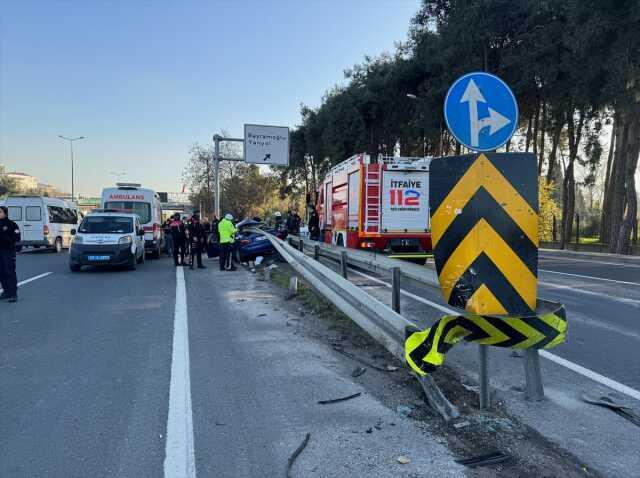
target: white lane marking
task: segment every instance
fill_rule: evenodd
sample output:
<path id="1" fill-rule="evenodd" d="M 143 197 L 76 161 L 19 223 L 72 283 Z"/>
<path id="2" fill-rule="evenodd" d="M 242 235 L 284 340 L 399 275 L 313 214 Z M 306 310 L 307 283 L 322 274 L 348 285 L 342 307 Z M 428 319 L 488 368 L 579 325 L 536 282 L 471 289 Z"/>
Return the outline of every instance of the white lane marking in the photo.
<path id="1" fill-rule="evenodd" d="M 570 290 L 571 292 L 586 295 L 596 296 L 597 297 L 622 303 L 636 306 L 640 306 L 640 300 L 632 299 L 616 296 L 606 294 L 577 288 L 576 286 L 569 286 L 550 283 L 540 281 L 539 285 L 543 287 L 548 287 L 557 289 Z"/>
<path id="2" fill-rule="evenodd" d="M 30 278 L 24 280 L 17 283 L 18 288 L 19 287 L 26 284 L 44 277 L 48 276 L 52 274 L 52 272 L 46 272 Z M 0 291 L 3 291 L 2 287 L 1 289 L 0 287 Z"/>
<path id="3" fill-rule="evenodd" d="M 625 385 L 572 362 L 562 358 L 545 350 L 539 350 L 541 356 L 572 371 L 635 399 L 640 400 L 640 391 L 634 389 Z M 442 305 L 438 304 L 401 289 L 401 293 L 417 301 L 425 304 L 452 315 L 459 315 L 459 312 Z M 389 289 L 392 286 L 386 282 L 361 272 L 350 269 L 350 271 L 378 283 L 385 284 Z"/>
<path id="4" fill-rule="evenodd" d="M 190 368 L 188 322 L 186 291 L 183 267 L 176 267 L 176 293 L 174 319 L 174 327 L 169 401 L 167 425 L 164 467 L 164 478 L 196 478 L 192 407 L 190 381 Z"/>
<path id="5" fill-rule="evenodd" d="M 559 261 L 559 262 L 566 261 L 580 262 L 586 264 L 595 264 L 610 265 L 622 267 L 628 267 L 635 268 L 640 267 L 640 264 L 634 264 L 618 262 L 607 262 L 599 260 L 581 259 L 572 258 L 564 257 L 556 257 L 546 256 L 540 253 L 540 260 L 544 260 Z"/>
<path id="6" fill-rule="evenodd" d="M 539 269 L 540 272 L 550 273 L 563 275 L 577 277 L 590 279 L 611 282 L 632 285 L 636 285 L 640 286 L 640 283 L 616 280 L 605 278 L 591 276 L 569 273 L 561 272 L 542 269 Z"/>
<path id="7" fill-rule="evenodd" d="M 636 399 L 636 400 L 640 400 L 640 391 L 634 389 L 604 376 L 579 365 L 562 358 L 545 350 L 540 350 L 539 355 L 557 364 L 565 367 L 575 372 L 626 395 Z"/>

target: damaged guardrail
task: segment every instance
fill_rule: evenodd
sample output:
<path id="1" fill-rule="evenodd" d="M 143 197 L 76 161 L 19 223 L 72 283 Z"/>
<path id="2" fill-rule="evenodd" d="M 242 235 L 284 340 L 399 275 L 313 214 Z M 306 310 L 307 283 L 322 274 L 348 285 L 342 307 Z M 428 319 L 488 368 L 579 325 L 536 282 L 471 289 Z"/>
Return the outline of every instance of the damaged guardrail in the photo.
<path id="1" fill-rule="evenodd" d="M 261 231 L 271 242 L 282 257 L 316 290 L 363 329 L 400 361 L 405 362 L 404 342 L 408 331 L 418 330 L 417 326 L 334 271 L 283 241 L 268 233 Z M 422 376 L 415 374 L 421 385 L 432 407 L 447 420 L 459 417 L 459 411 L 444 395 L 430 375 Z"/>
<path id="2" fill-rule="evenodd" d="M 435 271 L 431 268 L 407 262 L 403 262 L 400 270 L 398 261 L 381 254 L 345 248 L 317 242 L 294 236 L 289 236 L 288 241 L 297 247 L 288 246 L 294 251 L 298 253 L 306 250 L 313 253 L 313 257 L 317 259 L 324 257 L 341 264 L 343 275 L 348 265 L 379 274 L 392 276 L 392 283 L 393 309 L 399 312 L 400 281 L 397 279 L 401 276 L 431 287 L 439 289 L 440 285 Z M 532 400 L 542 400 L 544 395 L 538 349 L 528 348 L 523 351 L 525 355 L 524 365 L 525 379 L 525 398 Z M 481 409 L 489 409 L 489 379 L 487 349 L 487 345 L 479 345 L 479 400 Z M 538 308 L 547 311 L 553 310 L 558 304 L 542 299 L 538 299 Z M 418 330 L 415 324 L 409 323 L 408 327 L 413 327 Z M 398 357 L 404 362 L 405 357 Z M 331 270 L 334 275 L 340 275 Z M 402 348 L 403 344 L 398 346 Z"/>

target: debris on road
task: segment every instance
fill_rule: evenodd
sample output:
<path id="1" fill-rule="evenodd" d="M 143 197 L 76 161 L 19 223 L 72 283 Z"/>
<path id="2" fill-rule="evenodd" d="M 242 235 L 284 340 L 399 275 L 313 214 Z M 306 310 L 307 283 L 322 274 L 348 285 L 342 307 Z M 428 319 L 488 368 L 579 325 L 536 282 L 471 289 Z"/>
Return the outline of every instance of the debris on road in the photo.
<path id="1" fill-rule="evenodd" d="M 262 313 L 257 316 L 258 318 L 262 317 L 266 317 L 267 315 L 266 313 Z"/>
<path id="2" fill-rule="evenodd" d="M 380 367 L 365 360 L 353 354 L 342 349 L 340 346 L 333 344 L 332 347 L 335 351 L 352 359 L 370 367 L 380 371 L 387 372 L 391 371 L 384 367 Z"/>
<path id="3" fill-rule="evenodd" d="M 458 463 L 470 467 L 483 466 L 495 464 L 503 462 L 510 458 L 509 456 L 501 452 L 494 452 L 489 454 L 463 459 L 455 460 Z"/>
<path id="4" fill-rule="evenodd" d="M 403 455 L 397 457 L 397 461 L 401 464 L 406 464 L 410 463 L 410 459 L 407 457 Z"/>
<path id="5" fill-rule="evenodd" d="M 300 455 L 307 445 L 309 441 L 310 437 L 310 433 L 307 433 L 303 441 L 288 459 L 287 474 L 287 478 L 291 478 L 291 469 L 296 459 Z"/>
<path id="6" fill-rule="evenodd" d="M 581 398 L 584 402 L 610 409 L 610 410 L 634 424 L 640 427 L 640 415 L 633 412 L 632 408 L 615 402 L 607 396 L 596 397 L 588 394 L 582 394 Z"/>
<path id="7" fill-rule="evenodd" d="M 318 404 L 323 404 L 321 405 L 337 403 L 355 398 L 361 395 L 361 392 L 357 392 L 357 393 L 347 396 L 334 399 L 326 400 L 322 400 L 318 401 Z"/>
<path id="8" fill-rule="evenodd" d="M 397 371 L 399 368 L 395 366 L 389 365 L 387 365 L 386 368 L 386 370 L 391 372 L 392 371 Z"/>
<path id="9" fill-rule="evenodd" d="M 396 411 L 400 414 L 406 417 L 410 416 L 413 410 L 413 408 L 409 406 L 401 405 L 400 405 L 396 407 Z"/>
<path id="10" fill-rule="evenodd" d="M 360 367 L 356 367 L 353 371 L 351 375 L 355 378 L 360 376 L 364 374 L 366 372 L 366 368 Z"/>
<path id="11" fill-rule="evenodd" d="M 470 425 L 470 422 L 468 421 L 461 421 L 463 422 L 456 423 L 452 426 L 457 429 L 460 429 Z"/>

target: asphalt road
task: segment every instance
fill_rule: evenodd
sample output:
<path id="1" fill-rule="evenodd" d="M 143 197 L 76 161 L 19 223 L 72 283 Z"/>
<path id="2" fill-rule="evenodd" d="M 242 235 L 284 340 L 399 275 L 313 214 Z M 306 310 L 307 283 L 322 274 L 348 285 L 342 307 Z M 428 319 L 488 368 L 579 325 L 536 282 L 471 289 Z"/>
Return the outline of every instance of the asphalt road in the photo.
<path id="1" fill-rule="evenodd" d="M 350 476 L 359 477 L 424 476 L 424 469 L 437 470 L 438 476 L 461 476 L 461 467 L 454 463 L 448 450 L 412 421 L 401 417 L 351 379 L 352 362 L 341 368 L 332 350 L 297 335 L 290 322 L 292 302 L 285 302 L 275 286 L 242 269 L 235 273 L 219 273 L 216 262 L 208 261 L 209 269 L 177 273 L 170 259 L 148 260 L 135 271 L 101 270 L 70 273 L 66 253 L 30 252 L 18 255 L 19 281 L 49 273 L 20 287 L 18 304 L 0 303 L 0 477 L 169 477 L 196 476 L 185 473 L 165 474 L 166 469 L 189 469 L 182 457 L 192 456 L 198 477 L 229 477 L 284 476 L 288 459 L 308 431 L 313 433 L 309 444 L 294 466 L 293 476 Z M 356 399 L 324 408 L 316 402 L 359 392 L 363 394 Z M 191 350 L 185 355 L 177 338 L 188 322 L 188 334 L 183 338 Z M 187 293 L 184 311 L 177 305 L 181 283 Z M 373 435 L 364 431 L 376 423 L 392 423 Z M 401 455 L 411 456 L 411 462 L 403 466 L 395 459 Z M 167 443 L 177 445 L 170 453 Z"/>

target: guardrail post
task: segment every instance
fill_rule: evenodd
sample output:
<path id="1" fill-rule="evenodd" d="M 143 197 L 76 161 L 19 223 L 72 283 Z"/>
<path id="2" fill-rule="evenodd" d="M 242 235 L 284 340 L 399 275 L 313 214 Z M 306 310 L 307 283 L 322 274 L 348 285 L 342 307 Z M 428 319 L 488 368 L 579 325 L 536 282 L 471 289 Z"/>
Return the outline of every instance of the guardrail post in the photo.
<path id="1" fill-rule="evenodd" d="M 340 257 L 341 271 L 342 275 L 346 280 L 347 276 L 347 266 L 348 268 L 347 252 L 345 251 L 341 251 L 340 253 Z"/>
<path id="2" fill-rule="evenodd" d="M 526 349 L 524 358 L 525 376 L 526 385 L 525 396 L 526 400 L 539 401 L 544 398 L 544 390 L 542 380 L 538 349 Z"/>
<path id="3" fill-rule="evenodd" d="M 400 300 L 401 296 L 400 289 L 401 273 L 401 269 L 398 267 L 393 267 L 391 271 L 392 281 L 392 308 L 396 313 L 400 314 L 401 310 Z"/>
<path id="4" fill-rule="evenodd" d="M 293 241 L 291 237 L 288 237 L 287 240 L 289 245 L 293 247 Z"/>
<path id="5" fill-rule="evenodd" d="M 304 252 L 304 244 L 303 239 L 300 239 L 299 242 L 299 250 L 302 252 Z"/>
<path id="6" fill-rule="evenodd" d="M 480 410 L 487 410 L 490 406 L 489 386 L 488 371 L 488 345 L 479 345 L 479 360 L 480 364 L 479 375 L 479 394 Z"/>
<path id="7" fill-rule="evenodd" d="M 314 260 L 319 261 L 320 259 L 320 246 L 316 244 L 314 247 Z"/>

